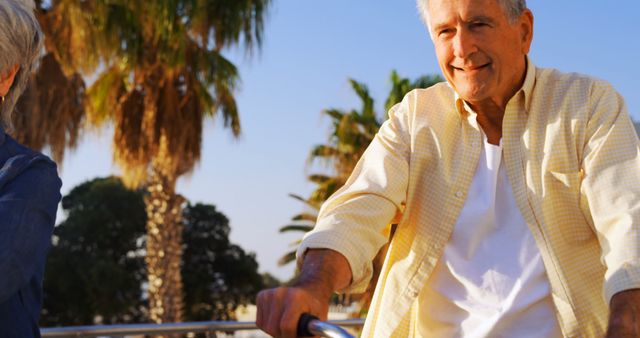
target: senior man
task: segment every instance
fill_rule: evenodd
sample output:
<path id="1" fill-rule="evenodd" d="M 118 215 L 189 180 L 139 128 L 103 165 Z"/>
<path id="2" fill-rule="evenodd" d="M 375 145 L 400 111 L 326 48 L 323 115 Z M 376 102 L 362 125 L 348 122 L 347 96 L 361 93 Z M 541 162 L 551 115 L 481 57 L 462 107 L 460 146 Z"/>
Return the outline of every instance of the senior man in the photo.
<path id="1" fill-rule="evenodd" d="M 639 337 L 640 281 L 640 148 L 623 100 L 606 82 L 536 67 L 527 56 L 533 36 L 533 15 L 523 0 L 417 0 L 427 24 L 446 83 L 411 92 L 389 112 L 389 116 L 344 187 L 323 204 L 315 230 L 305 237 L 298 254 L 302 274 L 294 287 L 265 290 L 258 295 L 258 325 L 273 336 L 294 337 L 297 318 L 305 311 L 326 318 L 329 296 L 336 291 L 361 292 L 371 277 L 371 260 L 387 239 L 381 230 L 394 219 L 398 223 L 375 291 L 362 336 L 389 337 L 580 337 Z"/>

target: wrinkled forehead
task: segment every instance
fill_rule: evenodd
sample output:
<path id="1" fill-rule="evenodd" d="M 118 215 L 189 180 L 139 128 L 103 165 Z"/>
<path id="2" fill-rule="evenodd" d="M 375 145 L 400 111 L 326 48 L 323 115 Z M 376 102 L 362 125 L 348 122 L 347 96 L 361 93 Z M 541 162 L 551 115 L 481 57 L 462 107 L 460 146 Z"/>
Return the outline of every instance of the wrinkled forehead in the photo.
<path id="1" fill-rule="evenodd" d="M 505 18 L 506 14 L 504 9 L 501 5 L 499 0 L 428 0 L 426 5 L 427 13 L 427 19 L 432 27 L 437 24 L 455 20 L 468 21 L 475 17 Z"/>

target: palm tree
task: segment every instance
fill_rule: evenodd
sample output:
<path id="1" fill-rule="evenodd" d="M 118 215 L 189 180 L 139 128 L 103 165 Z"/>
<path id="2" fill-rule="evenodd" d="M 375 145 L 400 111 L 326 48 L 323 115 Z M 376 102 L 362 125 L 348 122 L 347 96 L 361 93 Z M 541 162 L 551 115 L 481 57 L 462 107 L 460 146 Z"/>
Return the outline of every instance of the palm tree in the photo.
<path id="1" fill-rule="evenodd" d="M 310 211 L 303 212 L 292 217 L 291 220 L 296 223 L 283 226 L 279 230 L 280 233 L 293 232 L 301 232 L 305 233 L 311 231 L 315 224 L 320 206 L 322 201 L 315 200 L 313 197 L 307 199 L 295 194 L 289 194 L 289 196 L 304 203 Z M 291 244 L 294 248 L 283 255 L 278 261 L 278 265 L 283 266 L 295 260 L 296 256 L 296 249 L 302 240 L 296 240 Z"/>
<path id="2" fill-rule="evenodd" d="M 353 109 L 347 112 L 339 109 L 328 109 L 322 112 L 332 118 L 332 128 L 328 144 L 316 145 L 310 153 L 309 162 L 318 161 L 323 162 L 333 169 L 333 175 L 314 174 L 307 177 L 318 186 L 311 194 L 310 201 L 319 206 L 330 196 L 345 183 L 360 158 L 375 136 L 383 121 L 387 118 L 386 113 L 382 120 L 374 110 L 374 100 L 371 96 L 366 85 L 350 78 L 350 85 L 363 104 L 359 110 Z M 438 75 L 431 75 L 421 76 L 412 82 L 407 78 L 401 78 L 394 69 L 390 74 L 391 86 L 390 91 L 385 102 L 385 111 L 389 111 L 392 106 L 401 101 L 405 94 L 416 88 L 426 88 L 444 80 Z"/>
<path id="3" fill-rule="evenodd" d="M 291 194 L 289 195 L 307 205 L 308 211 L 295 215 L 292 219 L 295 223 L 281 227 L 279 232 L 283 233 L 292 231 L 301 232 L 307 232 L 313 229 L 317 218 L 317 213 L 322 203 L 332 194 L 345 183 L 358 160 L 375 135 L 380 126 L 374 111 L 374 101 L 365 85 L 352 79 L 349 79 L 351 86 L 363 103 L 361 110 L 352 110 L 348 112 L 338 109 L 329 109 L 322 111 L 332 119 L 332 131 L 330 135 L 328 144 L 322 144 L 314 146 L 310 153 L 308 162 L 321 161 L 332 166 L 333 175 L 321 174 L 314 174 L 307 176 L 308 180 L 316 184 L 316 188 L 307 199 L 297 195 Z M 285 265 L 295 260 L 295 249 L 301 241 L 298 240 L 291 244 L 294 248 L 281 257 L 278 261 L 279 265 Z"/>
<path id="4" fill-rule="evenodd" d="M 344 184 L 355 167 L 357 162 L 373 139 L 383 121 L 377 117 L 381 114 L 374 112 L 374 101 L 365 84 L 349 79 L 351 86 L 362 102 L 360 110 L 345 111 L 338 109 L 328 109 L 322 112 L 332 118 L 332 127 L 328 143 L 314 146 L 309 157 L 309 162 L 321 160 L 331 168 L 332 174 L 313 174 L 308 176 L 308 180 L 316 184 L 316 188 L 311 194 L 309 198 L 305 199 L 297 195 L 290 195 L 310 207 L 310 211 L 297 215 L 292 218 L 295 223 L 280 228 L 280 233 L 293 231 L 307 232 L 313 229 L 317 218 L 317 213 L 322 203 Z M 432 75 L 422 76 L 412 82 L 407 78 L 401 78 L 394 69 L 390 76 L 391 88 L 385 104 L 385 111 L 389 110 L 392 106 L 401 101 L 405 94 L 416 88 L 426 88 L 444 80 L 438 75 Z M 360 297 L 362 312 L 367 309 L 388 247 L 384 246 L 374 260 L 374 275 L 365 294 Z M 295 248 L 282 256 L 278 263 L 283 266 L 295 260 Z M 299 240 L 291 244 L 295 247 L 299 246 Z M 392 235 L 392 226 L 386 230 Z"/>
<path id="5" fill-rule="evenodd" d="M 55 71 L 60 82 L 39 84 L 30 93 L 39 97 L 37 108 L 29 110 L 28 122 L 18 128 L 28 134 L 37 130 L 33 143 L 50 144 L 57 161 L 62 158 L 65 146 L 75 146 L 79 131 L 86 125 L 96 128 L 112 122 L 115 130 L 113 138 L 114 160 L 123 170 L 125 184 L 132 187 L 147 186 L 146 211 L 148 216 L 147 231 L 147 262 L 150 319 L 156 322 L 173 322 L 182 320 L 183 306 L 182 280 L 180 273 L 182 249 L 181 209 L 184 199 L 175 192 L 176 178 L 191 171 L 200 158 L 203 118 L 220 116 L 235 137 L 241 132 L 240 118 L 233 93 L 239 80 L 237 68 L 220 53 L 227 47 L 242 44 L 249 52 L 261 45 L 264 19 L 271 0 L 97 0 L 93 1 L 54 0 L 38 2 L 39 19 L 47 37 L 46 53 L 40 73 Z M 57 114 L 50 102 L 63 95 L 67 103 L 59 107 L 65 114 Z M 86 90 L 77 73 L 94 76 L 95 81 Z M 58 131 L 43 126 L 62 126 Z M 64 90 L 57 87 L 57 83 L 65 85 Z"/>

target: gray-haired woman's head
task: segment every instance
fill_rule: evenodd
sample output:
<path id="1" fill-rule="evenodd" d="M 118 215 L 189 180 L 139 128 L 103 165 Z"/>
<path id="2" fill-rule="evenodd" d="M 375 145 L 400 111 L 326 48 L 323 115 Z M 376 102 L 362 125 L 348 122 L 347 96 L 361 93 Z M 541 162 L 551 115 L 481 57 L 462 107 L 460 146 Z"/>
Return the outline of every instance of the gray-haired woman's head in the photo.
<path id="1" fill-rule="evenodd" d="M 511 23 L 514 23 L 520 16 L 527 7 L 526 0 L 497 0 L 504 10 Z M 431 34 L 431 29 L 429 21 L 428 4 L 430 0 L 417 0 L 417 4 L 418 10 L 430 34 Z"/>
<path id="2" fill-rule="evenodd" d="M 41 52 L 43 41 L 43 34 L 34 13 L 35 7 L 33 0 L 0 0 L 0 73 L 6 72 L 16 65 L 20 67 L 12 86 L 0 104 L 0 124 L 6 130 L 11 130 L 11 116 L 15 106 L 27 83 L 30 76 L 34 69 Z"/>

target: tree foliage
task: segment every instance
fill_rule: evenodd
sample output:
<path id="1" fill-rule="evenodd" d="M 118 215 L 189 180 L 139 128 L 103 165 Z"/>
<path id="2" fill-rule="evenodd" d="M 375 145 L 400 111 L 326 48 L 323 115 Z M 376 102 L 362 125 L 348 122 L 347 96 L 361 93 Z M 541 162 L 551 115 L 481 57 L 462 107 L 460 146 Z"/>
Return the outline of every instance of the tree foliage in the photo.
<path id="1" fill-rule="evenodd" d="M 156 322 L 182 321 L 184 309 L 182 283 L 180 272 L 182 233 L 179 209 L 184 200 L 174 192 L 178 177 L 191 171 L 200 159 L 204 119 L 218 116 L 235 137 L 241 133 L 240 117 L 234 94 L 240 78 L 236 67 L 221 52 L 226 48 L 242 45 L 249 51 L 261 45 L 264 20 L 271 0 L 99 0 L 89 1 L 67 0 L 37 0 L 38 19 L 45 33 L 46 55 L 25 99 L 19 104 L 22 112 L 15 120 L 17 140 L 37 149 L 49 145 L 56 160 L 61 163 L 66 147 L 75 147 L 81 132 L 87 126 L 98 128 L 108 123 L 114 126 L 112 147 L 114 162 L 123 169 L 123 180 L 129 187 L 148 186 L 146 263 L 149 283 L 150 317 Z M 90 75 L 94 81 L 87 89 L 83 79 Z"/>
<path id="2" fill-rule="evenodd" d="M 183 213 L 185 247 L 183 259 L 184 263 L 182 270 L 185 290 L 186 317 L 192 320 L 230 320 L 235 318 L 234 311 L 238 305 L 245 305 L 253 302 L 258 291 L 262 289 L 263 283 L 263 277 L 257 273 L 258 267 L 254 253 L 246 253 L 240 246 L 230 243 L 229 238 L 230 227 L 228 219 L 211 205 L 198 204 L 192 205 L 188 204 Z"/>
<path id="3" fill-rule="evenodd" d="M 93 324 L 98 315 L 102 323 L 121 323 L 141 321 L 145 316 L 145 305 L 143 301 L 141 284 L 145 279 L 144 257 L 141 251 L 145 230 L 146 216 L 141 192 L 126 189 L 116 177 L 96 179 L 80 184 L 62 199 L 62 207 L 67 215 L 66 219 L 55 228 L 53 245 L 48 257 L 44 282 L 44 301 L 41 321 L 44 326 Z"/>
<path id="4" fill-rule="evenodd" d="M 33 147 L 52 146 L 54 156 L 60 163 L 66 146 L 73 147 L 77 144 L 78 133 L 87 124 L 98 127 L 109 121 L 115 125 L 114 144 L 114 159 L 124 170 L 124 179 L 133 185 L 143 184 L 154 159 L 167 176 L 179 176 L 192 170 L 199 159 L 203 118 L 220 115 L 225 127 L 229 127 L 235 136 L 241 132 L 239 115 L 234 95 L 239 79 L 237 68 L 221 52 L 226 48 L 242 45 L 250 52 L 260 46 L 263 38 L 264 21 L 272 0 L 170 0 L 98 0 L 92 1 L 52 0 L 37 2 L 38 18 L 46 37 L 45 46 L 46 52 L 32 92 L 42 99 L 23 102 L 24 116 L 16 118 L 17 138 Z M 93 77 L 92 85 L 85 90 L 83 77 Z M 33 128 L 32 123 L 59 128 Z"/>
<path id="5" fill-rule="evenodd" d="M 41 322 L 43 326 L 104 324 L 148 321 L 148 304 L 145 293 L 146 278 L 144 259 L 146 214 L 143 200 L 144 190 L 128 190 L 119 178 L 109 177 L 96 179 L 80 184 L 62 199 L 62 205 L 67 217 L 55 228 L 53 244 L 46 267 L 44 287 L 44 302 Z M 220 320 L 231 319 L 236 308 L 251 302 L 265 281 L 273 284 L 273 280 L 257 273 L 258 266 L 253 253 L 247 253 L 229 240 L 229 220 L 212 205 L 187 203 L 183 210 L 185 252 L 181 271 L 185 286 L 185 319 L 193 321 L 200 320 Z"/>

